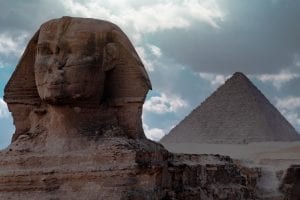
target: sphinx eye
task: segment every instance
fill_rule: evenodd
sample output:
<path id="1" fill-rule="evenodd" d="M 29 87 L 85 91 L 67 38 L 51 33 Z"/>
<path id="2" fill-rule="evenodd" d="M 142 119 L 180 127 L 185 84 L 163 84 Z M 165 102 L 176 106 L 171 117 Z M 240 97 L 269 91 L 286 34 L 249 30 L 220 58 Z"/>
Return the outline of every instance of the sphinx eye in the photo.
<path id="1" fill-rule="evenodd" d="M 37 54 L 44 55 L 48 55 L 52 54 L 52 52 L 48 45 L 44 44 L 41 44 L 37 46 Z"/>

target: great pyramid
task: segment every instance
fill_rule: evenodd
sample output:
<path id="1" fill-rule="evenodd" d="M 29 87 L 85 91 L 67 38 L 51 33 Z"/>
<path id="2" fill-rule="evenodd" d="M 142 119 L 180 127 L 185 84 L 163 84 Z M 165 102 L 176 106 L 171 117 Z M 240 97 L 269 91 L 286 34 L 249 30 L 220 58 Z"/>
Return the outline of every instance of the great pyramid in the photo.
<path id="1" fill-rule="evenodd" d="M 182 121 L 165 136 L 161 141 L 162 144 L 171 143 L 213 143 L 217 144 L 221 143 L 225 144 L 258 142 L 277 141 L 289 141 L 300 140 L 300 136 L 293 127 L 244 74 L 237 72 L 229 79 L 199 106 L 195 109 Z"/>

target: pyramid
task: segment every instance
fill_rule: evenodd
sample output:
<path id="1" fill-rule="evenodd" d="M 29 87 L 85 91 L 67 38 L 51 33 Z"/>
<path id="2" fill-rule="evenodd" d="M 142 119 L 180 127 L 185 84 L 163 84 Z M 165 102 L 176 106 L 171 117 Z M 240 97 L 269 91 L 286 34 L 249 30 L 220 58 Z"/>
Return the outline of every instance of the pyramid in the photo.
<path id="1" fill-rule="evenodd" d="M 300 140 L 300 136 L 294 128 L 243 73 L 237 72 L 229 79 L 199 106 L 195 109 L 182 121 L 165 136 L 161 141 L 162 144 L 171 143 L 205 143 L 224 144 L 245 143 L 256 142 L 279 141 L 291 141 Z"/>

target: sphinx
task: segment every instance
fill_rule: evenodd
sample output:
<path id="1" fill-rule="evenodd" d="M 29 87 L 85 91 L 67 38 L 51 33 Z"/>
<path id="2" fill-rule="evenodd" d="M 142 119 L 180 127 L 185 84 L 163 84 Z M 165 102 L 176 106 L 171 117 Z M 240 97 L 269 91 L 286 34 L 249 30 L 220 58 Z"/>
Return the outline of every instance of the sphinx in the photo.
<path id="1" fill-rule="evenodd" d="M 113 135 L 112 130 L 124 136 L 135 139 L 145 138 L 141 118 L 143 105 L 147 92 L 151 87 L 151 83 L 142 62 L 130 41 L 118 26 L 106 21 L 82 18 L 63 17 L 58 19 L 54 19 L 44 23 L 34 35 L 27 46 L 13 74 L 5 88 L 4 98 L 13 117 L 16 128 L 12 141 L 30 139 L 43 135 L 48 138 L 52 136 L 61 137 L 70 137 L 80 135 L 97 138 L 109 133 Z"/>

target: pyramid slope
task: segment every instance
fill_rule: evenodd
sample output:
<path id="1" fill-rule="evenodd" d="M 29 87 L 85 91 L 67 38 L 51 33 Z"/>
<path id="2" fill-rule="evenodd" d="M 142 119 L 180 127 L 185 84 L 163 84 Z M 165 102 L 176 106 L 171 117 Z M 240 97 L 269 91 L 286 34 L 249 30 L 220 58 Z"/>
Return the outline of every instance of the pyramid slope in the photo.
<path id="1" fill-rule="evenodd" d="M 244 143 L 255 142 L 278 141 L 291 141 L 300 140 L 300 136 L 292 126 L 255 86 L 251 82 L 244 74 L 237 72 L 199 106 L 194 110 L 167 135 L 161 141 L 161 143 Z"/>

